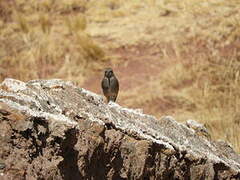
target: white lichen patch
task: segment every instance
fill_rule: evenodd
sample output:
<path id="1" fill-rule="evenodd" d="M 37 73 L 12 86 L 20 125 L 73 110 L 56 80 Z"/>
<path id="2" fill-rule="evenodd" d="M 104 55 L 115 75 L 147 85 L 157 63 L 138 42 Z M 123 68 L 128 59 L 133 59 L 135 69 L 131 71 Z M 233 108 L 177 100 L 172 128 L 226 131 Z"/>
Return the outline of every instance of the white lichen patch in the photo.
<path id="1" fill-rule="evenodd" d="M 29 103 L 35 103 L 36 106 L 41 107 L 40 103 L 30 96 L 28 96 L 24 94 L 21 93 L 21 94 L 18 93 L 8 92 L 1 90 L 0 91 L 0 95 L 5 97 L 6 98 L 13 98 L 19 101 L 23 101 Z"/>
<path id="2" fill-rule="evenodd" d="M 167 137 L 162 136 L 156 137 L 153 136 L 155 130 L 150 127 L 147 127 L 146 124 L 145 125 L 143 121 L 146 117 L 149 118 L 153 118 L 153 116 L 148 115 L 144 114 L 140 111 L 141 112 L 132 109 L 124 108 L 123 108 L 116 103 L 112 102 L 109 102 L 108 104 L 109 110 L 108 108 L 109 112 L 108 114 L 110 119 L 114 119 L 113 118 L 111 110 L 113 107 L 118 113 L 122 114 L 123 113 L 136 116 L 137 117 L 139 117 L 140 118 L 135 121 L 130 122 L 129 120 L 120 119 L 120 118 L 116 120 L 115 125 L 118 129 L 120 129 L 124 131 L 130 132 L 133 134 L 137 134 L 138 136 L 156 143 L 159 144 L 163 145 L 167 148 L 173 150 L 175 150 L 174 149 L 171 144 L 167 143 L 170 141 Z"/>
<path id="3" fill-rule="evenodd" d="M 74 87 L 73 83 L 70 81 L 64 81 L 60 79 L 51 79 L 49 80 L 34 80 L 28 81 L 27 85 L 31 85 L 39 89 L 42 88 L 46 88 L 56 90 L 64 88 L 65 86 L 69 86 Z"/>
<path id="4" fill-rule="evenodd" d="M 146 117 L 149 118 L 154 118 L 153 116 L 145 114 L 140 110 L 138 109 L 134 109 L 124 108 L 122 107 L 118 104 L 114 102 L 110 101 L 108 104 L 108 105 L 111 109 L 111 107 L 115 108 L 115 110 L 116 110 L 120 113 L 124 112 L 130 114 L 137 115 L 135 116 L 140 116 L 144 118 Z"/>
<path id="5" fill-rule="evenodd" d="M 42 81 L 42 86 L 47 87 L 51 89 L 56 88 L 60 88 L 64 86 L 65 84 L 63 80 L 59 79 L 52 79 L 50 80 L 42 80 L 41 83 Z"/>
<path id="6" fill-rule="evenodd" d="M 68 124 L 74 125 L 78 125 L 79 124 L 75 121 L 72 121 L 71 119 L 67 117 L 62 114 L 53 114 L 46 112 L 38 111 L 30 109 L 28 106 L 24 106 L 10 100 L 6 99 L 0 99 L 0 102 L 6 103 L 9 107 L 16 109 L 22 112 L 27 115 L 34 117 L 38 117 L 43 118 L 47 120 L 50 119 L 55 119 L 53 120 L 64 122 Z"/>
<path id="7" fill-rule="evenodd" d="M 103 101 L 103 98 L 99 95 L 85 89 L 81 88 L 81 93 L 82 93 L 86 94 L 87 97 L 93 97 L 94 100 Z"/>
<path id="8" fill-rule="evenodd" d="M 190 119 L 186 121 L 186 125 L 189 127 L 202 128 L 203 126 L 203 124 L 201 124 L 195 121 L 195 120 Z"/>
<path id="9" fill-rule="evenodd" d="M 94 117 L 91 113 L 85 112 L 83 113 L 88 117 L 88 121 L 89 119 L 90 121 L 99 123 L 100 125 L 104 125 L 105 123 L 98 118 Z"/>
<path id="10" fill-rule="evenodd" d="M 26 85 L 27 84 L 21 81 L 9 78 L 6 78 L 1 84 L 1 86 L 5 86 L 3 87 L 7 88 L 8 91 L 16 92 L 24 90 L 27 88 Z"/>

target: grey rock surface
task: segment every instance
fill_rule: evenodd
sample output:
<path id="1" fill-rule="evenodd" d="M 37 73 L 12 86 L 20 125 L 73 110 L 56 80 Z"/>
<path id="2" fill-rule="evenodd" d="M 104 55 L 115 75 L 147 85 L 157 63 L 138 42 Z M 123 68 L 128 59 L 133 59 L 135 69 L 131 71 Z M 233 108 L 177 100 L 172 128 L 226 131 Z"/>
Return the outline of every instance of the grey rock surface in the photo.
<path id="1" fill-rule="evenodd" d="M 197 134 L 191 126 L 197 124 L 191 122 L 189 126 L 177 122 L 169 116 L 159 119 L 136 110 L 124 108 L 115 103 L 105 104 L 102 97 L 86 90 L 75 86 L 70 82 L 55 79 L 51 80 L 34 80 L 26 83 L 12 79 L 5 79 L 0 86 L 0 159 L 4 160 L 5 168 L 0 170 L 0 179 L 125 179 L 240 179 L 240 156 L 226 143 L 222 141 L 212 141 Z"/>

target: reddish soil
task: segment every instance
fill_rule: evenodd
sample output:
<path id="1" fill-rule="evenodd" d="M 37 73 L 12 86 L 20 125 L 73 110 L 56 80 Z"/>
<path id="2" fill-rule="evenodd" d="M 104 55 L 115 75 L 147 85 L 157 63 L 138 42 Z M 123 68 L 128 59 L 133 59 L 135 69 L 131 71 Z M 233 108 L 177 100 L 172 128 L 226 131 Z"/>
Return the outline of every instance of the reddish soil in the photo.
<path id="1" fill-rule="evenodd" d="M 157 76 L 166 65 L 166 61 L 163 61 L 161 53 L 158 48 L 150 45 L 146 45 L 128 46 L 124 46 L 119 48 L 107 50 L 107 56 L 117 56 L 119 60 L 117 64 L 109 64 L 105 66 L 111 66 L 114 70 L 114 71 L 120 82 L 121 90 L 128 90 L 135 87 L 143 84 L 147 81 L 149 81 L 151 77 Z M 102 71 L 101 74 L 97 73 L 93 76 L 86 80 L 83 87 L 88 89 L 97 93 L 101 93 L 100 83 L 103 75 Z"/>
<path id="2" fill-rule="evenodd" d="M 126 97 L 121 96 L 121 92 L 130 92 L 138 87 L 145 88 L 145 93 L 147 88 L 147 82 L 155 80 L 159 81 L 159 79 L 166 69 L 171 66 L 175 63 L 180 60 L 179 58 L 177 58 L 170 44 L 147 44 L 149 43 L 134 45 L 127 45 L 120 47 L 116 48 L 112 48 L 111 44 L 115 40 L 107 40 L 103 37 L 94 39 L 100 43 L 106 43 L 109 48 L 105 51 L 107 56 L 111 56 L 118 57 L 117 64 L 106 64 L 106 68 L 109 66 L 113 68 L 116 75 L 120 82 L 120 94 L 117 100 L 119 104 L 133 108 L 139 108 L 144 109 L 144 112 L 156 115 L 167 113 L 174 113 L 174 110 L 179 109 L 177 108 L 183 109 L 182 104 L 179 104 L 174 101 L 165 98 L 161 96 L 156 99 L 150 100 L 146 100 L 146 102 L 140 104 L 136 102 L 130 104 L 125 101 L 130 97 Z M 190 52 L 181 54 L 181 61 L 186 67 L 191 66 L 193 58 L 198 56 L 198 52 L 201 55 L 208 51 L 206 47 L 201 43 L 195 44 L 191 45 L 193 46 L 187 45 L 191 50 Z M 85 80 L 85 83 L 81 86 L 89 90 L 97 93 L 102 94 L 101 86 L 100 84 L 103 76 L 103 72 L 95 72 L 92 76 Z M 191 86 L 193 82 L 192 78 L 184 80 L 181 84 L 176 87 L 170 87 L 176 90 L 181 90 L 187 86 Z M 223 48 L 222 56 L 231 54 L 237 49 L 232 48 L 232 44 Z M 161 49 L 165 49 L 167 56 L 164 56 Z M 131 99 L 138 98 L 139 93 L 135 93 L 137 94 Z M 239 47 L 235 43 L 233 47 Z M 189 109 L 195 109 L 194 107 Z M 239 42 L 237 42 L 239 46 Z"/>
<path id="3" fill-rule="evenodd" d="M 120 91 L 122 92 L 126 91 L 130 92 L 137 87 L 144 87 L 145 83 L 160 77 L 162 72 L 171 64 L 174 63 L 175 56 L 169 44 L 165 45 L 160 45 L 156 44 L 152 45 L 146 44 L 140 44 L 138 45 L 128 46 L 124 46 L 114 49 L 115 48 L 109 48 L 106 52 L 107 56 L 115 56 L 119 57 L 117 64 L 107 64 L 106 67 L 111 66 L 120 82 Z M 82 87 L 102 95 L 101 85 L 100 84 L 103 76 L 103 72 L 97 72 L 86 80 Z M 144 112 L 154 114 L 154 110 L 163 112 L 167 109 L 165 108 L 170 106 L 168 102 L 166 107 L 165 103 L 161 103 L 165 100 L 161 100 L 156 104 L 156 102 L 147 102 L 143 104 L 133 104 L 129 107 L 139 108 L 143 108 Z M 118 99 L 118 103 L 122 105 L 126 105 L 125 98 L 120 96 Z M 163 48 L 168 49 L 167 53 L 168 59 L 164 58 L 161 50 Z M 104 39 L 96 39 L 101 43 L 103 43 Z M 111 41 L 107 41 L 110 47 L 111 47 Z M 157 105 L 159 103 L 162 105 Z"/>

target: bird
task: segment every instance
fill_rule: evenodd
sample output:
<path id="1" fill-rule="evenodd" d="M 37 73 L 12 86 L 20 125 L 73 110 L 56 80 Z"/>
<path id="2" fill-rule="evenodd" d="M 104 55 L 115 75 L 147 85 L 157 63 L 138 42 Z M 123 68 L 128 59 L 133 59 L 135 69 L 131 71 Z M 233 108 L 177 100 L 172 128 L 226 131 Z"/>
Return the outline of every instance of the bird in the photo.
<path id="1" fill-rule="evenodd" d="M 104 96 L 106 97 L 107 101 L 108 102 L 113 101 L 111 102 L 115 102 L 118 94 L 119 88 L 119 84 L 118 80 L 114 74 L 112 68 L 106 68 L 104 72 L 104 76 L 101 83 L 102 88 Z"/>

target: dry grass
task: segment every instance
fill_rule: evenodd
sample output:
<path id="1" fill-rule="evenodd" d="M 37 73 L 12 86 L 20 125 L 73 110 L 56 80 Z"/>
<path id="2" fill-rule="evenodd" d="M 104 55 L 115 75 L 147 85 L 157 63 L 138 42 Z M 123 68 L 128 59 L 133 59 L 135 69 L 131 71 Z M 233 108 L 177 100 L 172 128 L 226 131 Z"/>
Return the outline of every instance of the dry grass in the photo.
<path id="1" fill-rule="evenodd" d="M 10 2 L 6 1 L 1 1 L 0 6 L 8 10 L 1 12 L 3 16 L 1 20 L 2 27 L 0 32 L 1 36 L 0 40 L 1 48 L 0 54 L 1 62 L 0 60 L 1 72 L 0 77 L 1 81 L 5 77 L 11 77 L 23 80 L 42 78 L 56 78 L 71 79 L 77 82 L 82 82 L 84 76 L 88 71 L 90 69 L 99 68 L 99 63 L 97 67 L 95 62 L 103 60 L 104 56 L 104 52 L 102 50 L 91 38 L 85 31 L 87 25 L 87 21 L 84 14 L 81 11 L 81 6 L 74 1 L 63 1 L 59 2 L 53 1 L 46 1 L 42 2 L 38 1 L 23 1 L 18 0 Z"/>
<path id="2" fill-rule="evenodd" d="M 93 35 L 107 35 L 111 34 L 111 38 L 116 39 L 117 44 L 116 47 L 128 44 L 132 45 L 140 43 L 170 43 L 174 51 L 173 55 L 166 49 L 162 49 L 161 57 L 160 61 L 168 61 L 169 66 L 158 76 L 149 81 L 145 84 L 121 93 L 125 105 L 138 108 L 142 106 L 146 111 L 159 116 L 166 114 L 174 115 L 180 121 L 184 121 L 190 118 L 195 119 L 205 124 L 211 131 L 213 139 L 224 139 L 231 143 L 239 153 L 240 149 L 240 137 L 238 133 L 240 129 L 239 116 L 239 105 L 240 91 L 239 87 L 240 27 L 238 19 L 240 18 L 239 9 L 240 5 L 238 1 L 223 1 L 219 2 L 213 1 L 169 1 L 145 1 L 134 5 L 130 2 L 121 3 L 118 10 L 126 9 L 131 7 L 131 11 L 127 11 L 121 18 L 115 18 L 114 21 L 106 20 L 106 16 L 103 16 L 105 25 L 110 30 L 106 31 L 95 25 L 90 31 Z"/>
<path id="3" fill-rule="evenodd" d="M 164 87 L 172 89 L 172 94 L 183 96 L 191 102 L 194 102 L 196 108 L 183 111 L 184 106 L 177 108 L 172 112 L 181 122 L 189 118 L 193 118 L 203 123 L 209 128 L 214 139 L 222 139 L 226 140 L 232 144 L 239 153 L 240 149 L 240 137 L 238 133 L 240 130 L 239 116 L 240 94 L 239 87 L 240 49 L 240 26 L 237 20 L 240 16 L 239 11 L 234 6 L 239 7 L 240 4 L 236 1 L 232 1 L 212 2 L 211 1 L 203 6 L 200 5 L 204 3 L 188 6 L 195 16 L 196 24 L 190 21 L 192 30 L 186 36 L 183 40 L 179 41 L 182 45 L 175 49 L 178 61 L 175 65 L 167 70 L 161 81 Z M 205 5 L 211 9 L 203 9 Z"/>
<path id="4" fill-rule="evenodd" d="M 56 1 L 52 0 L 38 1 L 32 0 L 26 1 L 22 0 L 8 1 L 0 0 L 0 79 L 11 77 L 23 80 L 42 78 L 62 78 L 82 83 L 86 75 L 102 68 L 114 54 L 108 53 L 109 58 L 105 56 L 105 52 L 125 45 L 132 46 L 139 44 L 161 45 L 161 50 L 156 45 L 152 50 L 158 52 L 159 60 L 165 62 L 167 68 L 159 69 L 159 74 L 151 78 L 147 83 L 121 93 L 121 98 L 125 99 L 124 105 L 142 107 L 152 114 L 159 116 L 166 114 L 174 115 L 180 122 L 190 118 L 198 120 L 208 126 L 214 139 L 224 139 L 231 143 L 238 152 L 240 152 L 240 111 L 240 88 L 239 84 L 240 54 L 240 4 L 238 0 L 209 1 L 195 0 L 145 0 L 141 1 L 119 0 L 108 0 L 104 1 L 92 0 L 70 0 Z M 107 40 L 103 45 L 95 42 L 100 38 Z M 122 63 L 121 59 L 115 58 L 118 64 Z"/>
<path id="5" fill-rule="evenodd" d="M 196 119 L 205 124 L 211 131 L 213 139 L 224 139 L 233 144 L 235 148 L 239 151 L 240 147 L 240 138 L 237 132 L 240 132 L 240 125 L 239 112 L 240 102 L 239 79 L 239 72 L 240 64 L 239 57 L 235 54 L 225 57 L 221 57 L 220 54 L 210 55 L 212 53 L 207 53 L 206 58 L 198 57 L 194 56 L 190 64 L 188 63 L 184 64 L 183 61 L 180 62 L 173 67 L 168 69 L 161 80 L 164 87 L 172 90 L 171 95 L 177 95 L 185 97 L 189 101 L 194 103 L 195 108 L 183 111 L 185 105 L 181 103 L 179 107 L 174 109 L 171 113 L 175 115 L 179 121 L 184 121 L 188 118 Z"/>

